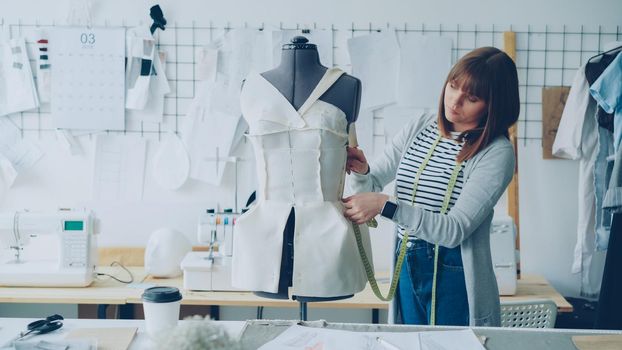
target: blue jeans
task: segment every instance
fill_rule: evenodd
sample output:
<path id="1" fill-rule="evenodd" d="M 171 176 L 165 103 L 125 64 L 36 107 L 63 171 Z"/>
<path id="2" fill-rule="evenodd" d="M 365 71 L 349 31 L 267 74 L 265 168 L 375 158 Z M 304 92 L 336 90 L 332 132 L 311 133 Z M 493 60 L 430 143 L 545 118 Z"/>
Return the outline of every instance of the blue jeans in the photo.
<path id="1" fill-rule="evenodd" d="M 428 325 L 430 318 L 432 285 L 434 269 L 434 245 L 422 240 L 409 241 L 405 259 L 401 272 L 396 296 L 403 323 L 409 324 Z M 439 246 L 439 254 L 436 293 L 436 325 L 442 325 L 469 326 L 469 310 L 460 247 L 450 249 Z"/>

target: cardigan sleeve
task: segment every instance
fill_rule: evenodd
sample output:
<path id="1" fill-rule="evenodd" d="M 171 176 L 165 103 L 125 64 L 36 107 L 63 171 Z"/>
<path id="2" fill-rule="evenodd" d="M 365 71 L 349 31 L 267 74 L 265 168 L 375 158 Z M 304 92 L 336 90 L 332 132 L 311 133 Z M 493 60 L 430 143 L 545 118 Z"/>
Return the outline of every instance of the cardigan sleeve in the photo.
<path id="1" fill-rule="evenodd" d="M 399 163 L 404 152 L 414 137 L 426 126 L 431 122 L 434 116 L 428 116 L 414 119 L 399 132 L 395 135 L 389 144 L 387 144 L 381 156 L 380 156 L 369 163 L 370 170 L 368 174 L 360 174 L 353 172 L 351 177 L 351 188 L 354 193 L 369 192 L 381 192 L 385 186 L 395 179 Z"/>
<path id="2" fill-rule="evenodd" d="M 414 233 L 418 237 L 432 243 L 451 248 L 456 247 L 469 237 L 491 213 L 498 200 L 512 179 L 515 163 L 514 152 L 510 142 L 495 142 L 482 151 L 481 156 L 471 159 L 476 162 L 459 196 L 454 205 L 447 214 L 433 213 L 412 205 L 406 202 L 400 201 L 396 212 L 393 221 Z"/>

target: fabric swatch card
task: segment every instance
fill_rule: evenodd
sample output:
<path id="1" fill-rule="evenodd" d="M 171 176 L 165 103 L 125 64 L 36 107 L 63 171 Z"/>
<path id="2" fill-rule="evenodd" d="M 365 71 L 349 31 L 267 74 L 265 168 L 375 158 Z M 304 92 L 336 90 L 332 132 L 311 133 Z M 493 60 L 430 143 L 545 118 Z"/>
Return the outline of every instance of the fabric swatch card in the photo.
<path id="1" fill-rule="evenodd" d="M 39 106 L 39 100 L 36 91 L 25 43 L 23 38 L 18 38 L 5 42 L 0 42 L 0 116 L 32 109 Z"/>
<path id="2" fill-rule="evenodd" d="M 51 66 L 49 60 L 48 48 L 49 44 L 48 36 L 49 36 L 47 29 L 39 29 L 36 34 L 36 47 L 35 51 L 37 56 L 36 62 L 37 80 L 37 91 L 41 103 L 49 103 L 51 98 Z"/>
<path id="3" fill-rule="evenodd" d="M 49 52 L 50 60 L 53 64 L 51 86 L 52 100 L 51 107 L 54 126 L 58 128 L 98 130 L 124 130 L 125 123 L 125 28 L 118 28 L 56 27 L 50 34 Z"/>

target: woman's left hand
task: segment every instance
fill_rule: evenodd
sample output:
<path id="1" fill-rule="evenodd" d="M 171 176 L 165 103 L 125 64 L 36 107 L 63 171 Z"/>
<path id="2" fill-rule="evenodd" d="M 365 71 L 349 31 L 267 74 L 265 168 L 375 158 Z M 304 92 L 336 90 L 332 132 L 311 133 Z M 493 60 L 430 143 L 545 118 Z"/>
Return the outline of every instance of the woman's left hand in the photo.
<path id="1" fill-rule="evenodd" d="M 342 200 L 345 208 L 344 215 L 346 218 L 357 224 L 363 224 L 375 217 L 380 213 L 386 201 L 389 200 L 389 196 L 382 193 L 369 192 L 367 193 L 362 193 L 353 195 Z"/>

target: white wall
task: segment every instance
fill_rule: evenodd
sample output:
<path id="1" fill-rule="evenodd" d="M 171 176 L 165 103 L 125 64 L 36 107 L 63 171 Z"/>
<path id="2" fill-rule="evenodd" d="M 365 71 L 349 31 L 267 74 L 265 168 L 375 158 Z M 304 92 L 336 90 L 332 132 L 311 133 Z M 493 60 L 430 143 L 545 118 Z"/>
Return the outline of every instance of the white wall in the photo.
<path id="1" fill-rule="evenodd" d="M 521 1 L 499 0 L 481 0 L 463 1 L 441 0 L 432 1 L 412 0 L 396 0 L 374 1 L 341 0 L 337 1 L 326 0 L 306 1 L 268 0 L 261 1 L 239 0 L 220 1 L 208 0 L 176 0 L 148 1 L 92 0 L 95 19 L 136 18 L 143 16 L 148 20 L 148 8 L 158 2 L 164 10 L 166 17 L 172 20 L 184 18 L 199 20 L 210 19 L 216 22 L 227 21 L 237 23 L 246 21 L 250 23 L 269 22 L 330 24 L 334 23 L 403 22 L 485 24 L 620 24 L 619 11 L 621 4 L 616 0 L 595 0 L 591 1 L 573 0 L 525 0 Z M 65 5 L 71 0 L 51 1 L 22 0 L 22 1 L 0 0 L 0 16 L 8 18 L 21 17 L 28 20 L 54 18 L 60 20 L 65 19 L 68 12 Z"/>
<path id="2" fill-rule="evenodd" d="M 276 24 L 326 25 L 335 24 L 347 28 L 352 22 L 360 26 L 370 22 L 375 25 L 409 23 L 453 24 L 580 25 L 621 25 L 622 2 L 615 0 L 496 1 L 492 0 L 452 1 L 447 0 L 427 1 L 398 0 L 378 1 L 337 1 L 333 0 L 295 1 L 266 0 L 262 1 L 145 1 L 93 0 L 94 23 L 117 22 L 124 18 L 128 24 L 148 21 L 148 8 L 155 3 L 160 3 L 169 22 L 195 20 L 205 23 L 210 20 L 220 24 L 229 22 L 234 26 L 263 23 Z M 193 240 L 197 214 L 203 209 L 219 203 L 224 207 L 233 207 L 233 174 L 229 173 L 224 185 L 219 188 L 190 180 L 178 193 L 159 191 L 150 178 L 146 178 L 145 197 L 143 202 L 115 204 L 90 202 L 90 164 L 87 160 L 92 154 L 92 140 L 83 141 L 85 155 L 79 158 L 65 156 L 53 134 L 43 134 L 35 139 L 49 153 L 32 170 L 19 177 L 15 186 L 0 203 L 1 208 L 39 208 L 84 205 L 91 206 L 106 220 L 100 241 L 105 245 L 144 245 L 150 232 L 161 226 L 175 226 Z M 521 264 L 524 272 L 544 274 L 564 295 L 579 295 L 579 277 L 569 273 L 574 243 L 577 209 L 577 166 L 575 162 L 560 160 L 542 160 L 540 140 L 519 143 L 520 188 Z M 67 16 L 67 1 L 0 0 L 0 15 L 6 23 L 57 23 L 62 24 Z M 375 253 L 376 266 L 386 269 L 390 260 L 387 239 L 377 235 L 374 239 L 377 249 Z M 239 182 L 240 206 L 254 186 L 246 177 Z M 252 174 L 251 163 L 241 163 L 240 174 Z M 240 154 L 248 154 L 248 145 L 243 145 Z M 63 166 L 64 172 L 57 171 L 59 165 Z"/>

